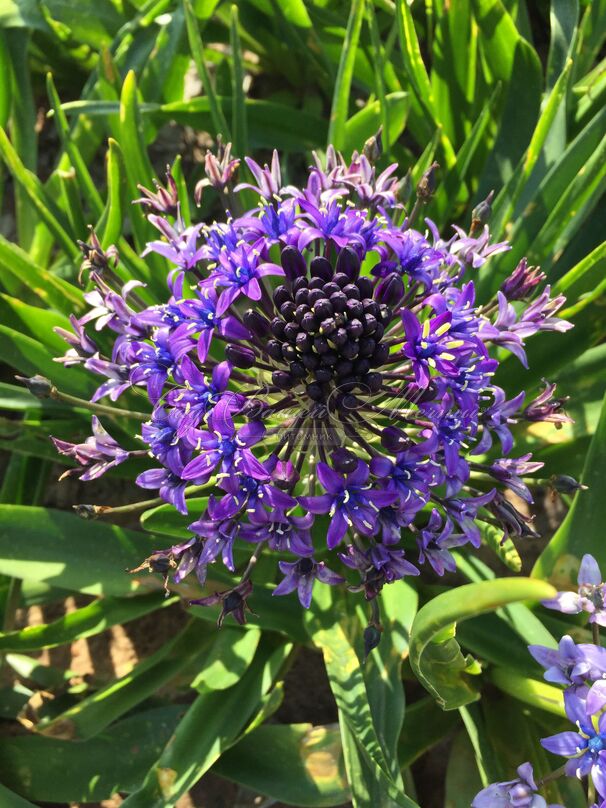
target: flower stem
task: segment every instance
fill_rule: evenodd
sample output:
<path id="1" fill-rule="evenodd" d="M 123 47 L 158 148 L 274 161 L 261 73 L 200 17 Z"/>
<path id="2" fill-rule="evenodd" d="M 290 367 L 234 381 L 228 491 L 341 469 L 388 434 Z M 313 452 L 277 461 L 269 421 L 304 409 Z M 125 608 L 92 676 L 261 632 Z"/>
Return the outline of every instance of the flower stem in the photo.
<path id="1" fill-rule="evenodd" d="M 112 417 L 123 417 L 132 418 L 143 421 L 149 420 L 151 414 L 111 407 L 91 402 L 62 392 L 53 386 L 49 395 L 51 399 L 57 400 L 81 408 L 86 409 L 96 414 Z"/>
<path id="2" fill-rule="evenodd" d="M 592 630 L 593 642 L 598 648 L 601 644 L 599 625 L 594 621 L 592 624 Z"/>

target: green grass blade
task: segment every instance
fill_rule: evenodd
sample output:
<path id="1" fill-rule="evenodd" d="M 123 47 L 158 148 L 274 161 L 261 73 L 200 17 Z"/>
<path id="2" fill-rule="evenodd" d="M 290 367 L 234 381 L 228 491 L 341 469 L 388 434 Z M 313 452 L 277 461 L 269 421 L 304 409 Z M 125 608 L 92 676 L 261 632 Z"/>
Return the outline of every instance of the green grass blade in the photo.
<path id="1" fill-rule="evenodd" d="M 235 743 L 263 701 L 291 649 L 291 645 L 283 644 L 276 647 L 270 642 L 262 642 L 253 663 L 237 685 L 222 691 L 203 691 L 189 708 L 160 757 L 150 770 L 141 787 L 124 801 L 124 808 L 163 808 L 176 802 L 181 795 L 191 788 L 220 756 L 222 752 Z"/>
<path id="2" fill-rule="evenodd" d="M 176 603 L 177 598 L 165 598 L 163 593 L 153 593 L 134 598 L 109 598 L 98 599 L 50 623 L 27 627 L 21 630 L 0 634 L 0 651 L 23 652 L 56 647 L 81 639 L 96 635 L 114 625 L 126 623 L 154 611 Z"/>
<path id="3" fill-rule="evenodd" d="M 119 241 L 122 230 L 127 191 L 126 172 L 123 155 L 118 143 L 113 138 L 109 138 L 106 160 L 107 192 L 107 201 L 95 229 L 104 250 Z"/>
<path id="4" fill-rule="evenodd" d="M 198 22 L 193 10 L 191 0 L 183 0 L 183 7 L 185 16 L 188 39 L 191 52 L 198 74 L 208 100 L 210 114 L 216 134 L 222 134 L 226 141 L 231 141 L 231 135 L 220 104 L 218 103 L 214 87 L 204 59 L 204 47 L 199 28 Z"/>
<path id="5" fill-rule="evenodd" d="M 84 303 L 81 291 L 61 278 L 36 265 L 25 251 L 0 235 L 0 268 L 2 272 L 11 274 L 26 287 L 30 289 L 42 303 L 66 314 L 82 310 Z"/>
<path id="6" fill-rule="evenodd" d="M 606 566 L 606 546 L 603 540 L 603 528 L 606 518 L 606 499 L 603 494 L 604 454 L 606 443 L 606 397 L 602 406 L 600 420 L 587 455 L 581 482 L 588 486 L 588 490 L 577 492 L 572 505 L 565 518 L 534 566 L 532 575 L 548 580 L 557 575 L 558 581 L 558 589 L 576 589 L 577 572 L 582 556 L 586 553 L 593 554 L 601 566 Z"/>
<path id="7" fill-rule="evenodd" d="M 355 63 L 356 51 L 360 35 L 364 9 L 364 0 L 352 0 L 350 12 L 341 52 L 333 94 L 328 134 L 328 145 L 332 143 L 340 151 L 345 145 L 345 128 L 349 113 L 349 102 Z"/>
<path id="8" fill-rule="evenodd" d="M 232 57 L 231 62 L 232 84 L 232 124 L 234 153 L 242 157 L 248 153 L 248 128 L 247 111 L 244 90 L 244 70 L 239 30 L 239 15 L 238 8 L 234 3 L 231 7 L 230 28 L 230 41 Z"/>
<path id="9" fill-rule="evenodd" d="M 557 113 L 567 93 L 573 60 L 569 59 L 550 93 L 534 130 L 524 157 L 515 171 L 499 193 L 493 205 L 493 214 L 491 218 L 491 232 L 497 241 L 506 229 L 520 196 L 528 181 L 538 160 Z"/>
<path id="10" fill-rule="evenodd" d="M 46 78 L 47 93 L 54 113 L 54 121 L 62 144 L 76 172 L 76 178 L 80 186 L 83 198 L 91 205 L 92 211 L 97 218 L 103 210 L 103 203 L 96 185 L 91 176 L 87 166 L 72 136 L 65 113 L 61 108 L 60 100 L 50 71 Z"/>
<path id="11" fill-rule="evenodd" d="M 0 154 L 16 181 L 26 194 L 32 204 L 38 212 L 39 216 L 43 220 L 67 254 L 74 259 L 79 255 L 79 251 L 75 243 L 74 234 L 69 231 L 69 224 L 38 178 L 22 162 L 15 148 L 9 140 L 4 130 L 0 128 Z"/>

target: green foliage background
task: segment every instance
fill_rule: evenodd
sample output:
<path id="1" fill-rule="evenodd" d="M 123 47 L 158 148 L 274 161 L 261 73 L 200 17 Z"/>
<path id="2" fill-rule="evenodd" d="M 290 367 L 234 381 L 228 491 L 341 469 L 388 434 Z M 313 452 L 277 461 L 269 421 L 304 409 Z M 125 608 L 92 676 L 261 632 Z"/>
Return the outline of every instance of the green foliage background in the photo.
<path id="1" fill-rule="evenodd" d="M 555 766 L 535 739 L 563 727 L 561 692 L 546 684 L 524 648 L 529 641 L 552 645 L 565 630 L 587 640 L 584 630 L 528 606 L 574 581 L 581 554 L 591 552 L 606 567 L 606 499 L 600 493 L 605 469 L 606 413 L 602 404 L 606 366 L 606 245 L 604 241 L 606 157 L 606 2 L 495 0 L 350 0 L 243 0 L 235 6 L 216 0 L 0 0 L 0 183 L 6 226 L 0 240 L 0 356 L 11 369 L 0 383 L 0 447 L 11 453 L 0 492 L 0 606 L 4 619 L 0 650 L 10 682 L 0 694 L 1 718 L 14 719 L 38 690 L 52 691 L 30 733 L 4 740 L 0 748 L 0 804 L 14 808 L 45 802 L 94 801 L 122 792 L 125 808 L 170 806 L 209 770 L 291 806 L 415 806 L 420 799 L 410 766 L 448 734 L 452 737 L 444 792 L 447 808 L 467 807 L 480 785 L 509 775 L 522 760 L 531 759 L 540 777 Z M 174 131 L 232 139 L 235 152 L 265 158 L 278 147 L 288 181 L 296 181 L 311 154 L 332 142 L 348 156 L 383 125 L 384 165 L 396 160 L 414 185 L 434 159 L 441 165 L 437 193 L 425 212 L 445 231 L 452 220 L 468 228 L 471 208 L 494 188 L 492 236 L 511 239 L 514 247 L 479 270 L 479 296 L 487 300 L 523 255 L 542 266 L 555 290 L 566 294 L 572 332 L 537 338 L 529 350 L 530 370 L 524 372 L 513 356 L 503 360 L 497 381 L 506 389 L 538 391 L 543 376 L 558 383 L 576 423 L 561 430 L 543 427 L 516 434 L 516 446 L 545 462 L 545 475 L 568 473 L 589 483 L 538 561 L 532 578 L 517 577 L 522 562 L 511 542 L 500 548 L 486 525 L 484 543 L 498 553 L 504 578 L 474 557 L 461 554 L 458 565 L 469 583 L 454 590 L 399 582 L 384 589 L 385 636 L 364 667 L 359 664 L 364 616 L 360 605 L 340 593 L 320 592 L 306 616 L 293 600 L 271 601 L 272 572 L 261 569 L 250 625 L 214 630 L 214 609 L 194 609 L 181 633 L 117 681 L 71 687 L 69 671 L 40 666 L 30 654 L 97 634 L 196 594 L 190 584 L 177 586 L 167 601 L 154 577 L 124 575 L 154 548 L 169 545 L 187 524 L 164 505 L 144 513 L 136 532 L 41 506 L 55 454 L 47 435 L 71 439 L 88 434 L 89 413 L 82 407 L 35 399 L 12 380 L 12 373 L 43 374 L 69 395 L 88 398 L 91 380 L 52 361 L 65 347 L 51 329 L 83 311 L 77 242 L 93 223 L 105 248 L 115 242 L 121 253 L 120 274 L 147 282 L 149 295 L 162 294 L 166 269 L 163 259 L 137 257 L 152 231 L 130 200 L 161 171 L 168 152 L 185 201 L 184 172 L 190 189 L 201 175 L 202 140 L 193 150 L 175 147 Z M 284 674 L 301 645 L 321 649 L 339 716 L 339 727 L 266 723 L 282 702 Z M 53 623 L 14 631 L 15 608 L 63 600 L 70 592 L 93 596 L 89 603 Z M 552 783 L 550 799 L 574 808 L 587 804 L 579 785 Z M 415 673 L 429 693 L 407 706 L 403 686 Z M 112 433 L 128 442 L 137 424 L 121 414 Z M 178 704 L 157 693 L 168 684 L 184 693 Z M 210 215 L 215 201 L 208 192 L 199 215 Z M 215 585 L 229 584 L 230 577 L 217 571 Z"/>

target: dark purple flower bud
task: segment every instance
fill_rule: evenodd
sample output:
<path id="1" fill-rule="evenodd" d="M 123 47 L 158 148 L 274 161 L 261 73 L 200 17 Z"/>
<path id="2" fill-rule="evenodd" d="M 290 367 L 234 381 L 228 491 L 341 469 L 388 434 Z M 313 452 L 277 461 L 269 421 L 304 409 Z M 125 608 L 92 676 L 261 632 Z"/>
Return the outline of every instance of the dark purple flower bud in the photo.
<path id="1" fill-rule="evenodd" d="M 248 605 L 247 599 L 251 594 L 253 590 L 253 585 L 251 581 L 247 580 L 232 589 L 222 592 L 215 592 L 213 595 L 190 601 L 190 605 L 198 605 L 205 606 L 221 604 L 222 608 L 217 623 L 218 627 L 221 628 L 226 617 L 231 614 L 239 625 L 244 625 L 246 622 L 246 611 L 254 614 Z"/>
<path id="2" fill-rule="evenodd" d="M 349 280 L 353 281 L 357 279 L 360 271 L 360 259 L 358 254 L 353 248 L 346 246 L 338 253 L 336 264 L 336 272 L 345 274 Z"/>
<path id="3" fill-rule="evenodd" d="M 254 309 L 248 309 L 243 316 L 243 321 L 247 328 L 256 336 L 261 339 L 267 338 L 272 330 L 268 319 Z"/>
<path id="4" fill-rule="evenodd" d="M 509 301 L 527 299 L 537 286 L 545 280 L 546 276 L 538 267 L 529 267 L 525 257 L 519 263 L 511 275 L 501 285 L 500 290 Z"/>
<path id="5" fill-rule="evenodd" d="M 402 430 L 394 426 L 390 426 L 383 429 L 381 437 L 381 445 L 387 450 L 393 453 L 399 453 L 410 447 L 412 442 Z"/>
<path id="6" fill-rule="evenodd" d="M 306 275 L 307 271 L 307 264 L 301 253 L 294 246 L 287 246 L 281 251 L 280 261 L 285 273 L 286 278 L 292 282 L 297 278 Z"/>
<path id="7" fill-rule="evenodd" d="M 416 188 L 417 196 L 424 204 L 428 203 L 434 195 L 436 186 L 436 172 L 440 165 L 436 162 L 433 162 L 427 170 L 423 174 Z"/>
<path id="8" fill-rule="evenodd" d="M 382 304 L 393 307 L 397 305 L 404 295 L 404 285 L 401 276 L 394 272 L 389 275 L 380 281 L 377 287 L 375 295 L 377 301 Z"/>
<path id="9" fill-rule="evenodd" d="M 365 628 L 363 636 L 364 644 L 364 662 L 368 658 L 369 654 L 380 644 L 382 629 L 376 625 L 371 623 Z"/>
<path id="10" fill-rule="evenodd" d="M 334 468 L 341 473 L 348 474 L 354 471 L 357 467 L 358 463 L 358 459 L 355 454 L 344 448 L 341 447 L 334 450 L 331 454 L 332 463 Z"/>
<path id="11" fill-rule="evenodd" d="M 298 482 L 300 475 L 291 461 L 278 460 L 271 474 L 271 478 L 274 484 L 279 488 L 285 490 L 291 489 Z"/>
<path id="12" fill-rule="evenodd" d="M 572 494 L 579 490 L 587 490 L 589 486 L 582 484 L 572 477 L 568 475 L 555 475 L 550 478 L 550 483 L 554 490 L 560 493 L 568 494 Z"/>
<path id="13" fill-rule="evenodd" d="M 330 263 L 326 258 L 320 257 L 315 257 L 310 264 L 310 274 L 312 278 L 318 278 L 329 283 L 333 276 L 333 269 Z"/>
<path id="14" fill-rule="evenodd" d="M 244 369 L 248 369 L 254 366 L 256 359 L 256 354 L 252 349 L 245 346 L 228 344 L 225 350 L 226 357 L 234 367 Z"/>
<path id="15" fill-rule="evenodd" d="M 49 379 L 38 374 L 32 377 L 23 377 L 19 375 L 15 375 L 15 379 L 23 383 L 27 388 L 36 398 L 43 399 L 51 397 L 54 388 Z"/>

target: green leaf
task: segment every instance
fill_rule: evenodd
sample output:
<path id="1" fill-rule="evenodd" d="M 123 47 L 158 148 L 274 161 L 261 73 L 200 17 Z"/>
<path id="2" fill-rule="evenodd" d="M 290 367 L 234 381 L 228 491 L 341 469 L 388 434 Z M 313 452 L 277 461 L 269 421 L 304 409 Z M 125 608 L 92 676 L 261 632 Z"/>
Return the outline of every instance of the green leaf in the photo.
<path id="1" fill-rule="evenodd" d="M 141 787 L 124 801 L 123 808 L 163 808 L 168 804 L 173 804 L 216 762 L 223 752 L 235 743 L 273 683 L 291 649 L 291 645 L 283 644 L 276 647 L 270 642 L 262 642 L 253 663 L 241 680 L 233 687 L 219 691 L 207 690 L 200 694 L 191 706 L 159 758 L 149 771 Z"/>
<path id="2" fill-rule="evenodd" d="M 221 108 L 217 100 L 214 87 L 204 59 L 204 48 L 197 20 L 191 4 L 191 0 L 183 0 L 183 7 L 185 15 L 188 39 L 192 56 L 206 95 L 208 99 L 210 116 L 216 133 L 222 133 L 228 143 L 231 139 L 231 134 Z"/>
<path id="3" fill-rule="evenodd" d="M 548 585 L 526 578 L 506 578 L 465 585 L 436 596 L 419 611 L 412 628 L 410 650 L 411 665 L 419 680 L 444 709 L 453 709 L 477 700 L 479 693 L 468 673 L 475 672 L 472 658 L 464 658 L 455 639 L 456 623 L 474 616 L 520 601 L 546 599 L 553 596 L 555 590 Z"/>
<path id="4" fill-rule="evenodd" d="M 407 581 L 399 580 L 383 588 L 380 599 L 382 632 L 380 644 L 369 656 L 364 665 L 363 674 L 374 724 L 382 746 L 386 751 L 387 762 L 391 764 L 391 774 L 395 781 L 399 775 L 398 752 L 398 743 L 405 720 L 405 699 L 402 681 L 402 665 L 409 652 L 409 636 L 418 605 L 418 593 Z M 380 795 L 375 791 L 373 799 L 378 803 Z"/>
<path id="5" fill-rule="evenodd" d="M 468 808 L 476 795 L 483 785 L 477 770 L 475 756 L 473 748 L 466 733 L 462 730 L 455 738 L 450 750 L 445 781 L 445 805 L 449 808 Z"/>
<path id="6" fill-rule="evenodd" d="M 431 85 L 437 117 L 453 144 L 463 145 L 471 125 L 477 66 L 477 27 L 472 22 L 470 0 L 453 0 L 447 12 L 438 16 L 432 50 Z M 463 41 L 467 45 L 461 48 Z"/>
<path id="7" fill-rule="evenodd" d="M 66 368 L 61 364 L 53 361 L 53 357 L 45 347 L 38 341 L 26 335 L 0 324 L 0 346 L 4 362 L 16 370 L 22 375 L 28 377 L 38 374 L 45 376 L 49 379 L 62 391 L 88 398 L 92 385 L 92 379 L 88 378 L 88 374 L 83 374 L 77 370 Z"/>
<path id="8" fill-rule="evenodd" d="M 71 284 L 38 266 L 22 248 L 8 241 L 0 234 L 0 268 L 3 272 L 8 273 L 27 287 L 46 305 L 67 314 L 80 312 L 83 307 L 83 301 L 82 292 Z"/>
<path id="9" fill-rule="evenodd" d="M 340 57 L 338 70 L 333 93 L 327 145 L 333 144 L 336 149 L 340 150 L 344 149 L 346 134 L 346 122 L 348 118 L 349 102 L 357 49 L 363 17 L 364 7 L 364 0 L 352 0 L 348 22 Z"/>
<path id="10" fill-rule="evenodd" d="M 0 797 L 2 804 L 6 808 L 35 808 L 33 804 L 8 789 L 4 785 L 0 784 Z"/>
<path id="11" fill-rule="evenodd" d="M 37 730 L 45 735 L 81 739 L 93 737 L 123 715 L 152 696 L 185 671 L 192 672 L 202 666 L 216 632 L 198 621 L 190 620 L 183 630 L 152 655 L 139 662 L 130 672 L 101 688 L 60 714 L 38 723 Z"/>
<path id="12" fill-rule="evenodd" d="M 192 687 L 202 692 L 206 689 L 211 690 L 223 690 L 236 684 L 250 665 L 257 649 L 261 633 L 258 629 L 250 628 L 243 630 L 239 627 L 225 626 L 216 636 L 204 660 L 204 664 L 191 683 Z"/>
<path id="13" fill-rule="evenodd" d="M 47 350 L 54 356 L 61 356 L 66 349 L 66 343 L 59 335 L 54 332 L 54 328 L 59 327 L 66 329 L 71 329 L 69 319 L 63 315 L 38 306 L 34 306 L 24 303 L 21 299 L 0 293 L 0 318 L 5 326 L 19 333 L 22 332 L 30 335 L 44 345 Z"/>
<path id="14" fill-rule="evenodd" d="M 239 34 L 239 20 L 238 5 L 231 4 L 230 31 L 231 58 L 230 63 L 232 78 L 232 128 L 234 153 L 242 157 L 248 153 L 248 131 L 247 110 L 244 92 L 244 70 L 242 52 Z"/>
<path id="15" fill-rule="evenodd" d="M 312 640 L 322 651 L 329 680 L 339 713 L 343 746 L 354 806 L 368 804 L 368 782 L 378 781 L 384 803 L 412 808 L 417 804 L 405 796 L 400 778 L 394 779 L 391 773 L 393 769 L 379 738 L 373 718 L 360 661 L 352 643 L 352 634 L 360 630 L 359 622 L 347 614 L 345 596 L 337 596 L 326 587 L 322 590 L 315 591 L 311 611 L 306 617 Z"/>
<path id="16" fill-rule="evenodd" d="M 461 721 L 455 711 L 445 711 L 440 709 L 432 698 L 427 697 L 407 706 L 404 730 L 401 734 L 398 746 L 398 757 L 400 765 L 403 769 L 408 767 L 424 754 L 447 737 Z"/>
<path id="17" fill-rule="evenodd" d="M 77 609 L 51 623 L 32 626 L 16 631 L 0 634 L 0 650 L 21 652 L 55 647 L 97 634 L 114 625 L 126 623 L 147 614 L 175 603 L 177 598 L 166 598 L 160 592 L 138 597 L 124 598 L 111 597 L 100 599 Z"/>
<path id="18" fill-rule="evenodd" d="M 119 240 L 122 231 L 127 189 L 124 159 L 119 145 L 113 138 L 109 138 L 106 162 L 107 188 L 107 201 L 96 227 L 96 231 L 103 248 L 106 249 Z"/>
<path id="19" fill-rule="evenodd" d="M 69 256 L 74 259 L 79 256 L 79 251 L 67 220 L 35 174 L 25 167 L 14 147 L 9 140 L 4 129 L 0 128 L 0 154 L 15 180 L 23 190 L 37 211 L 40 217 Z"/>
<path id="20" fill-rule="evenodd" d="M 505 231 L 523 190 L 526 186 L 538 160 L 559 109 L 564 100 L 568 87 L 573 62 L 569 58 L 546 101 L 544 108 L 539 118 L 525 153 L 524 158 L 498 194 L 493 206 L 493 213 L 491 217 L 491 230 L 496 240 Z"/>
<path id="21" fill-rule="evenodd" d="M 606 517 L 606 501 L 602 492 L 602 485 L 604 474 L 604 454 L 606 442 L 606 397 L 602 406 L 600 419 L 587 456 L 581 481 L 588 486 L 588 490 L 578 492 L 564 520 L 537 561 L 533 569 L 533 576 L 547 580 L 557 577 L 559 589 L 574 589 L 576 585 L 576 577 L 582 556 L 587 553 L 594 555 L 601 567 L 606 569 L 606 552 L 603 540 L 603 528 Z"/>
<path id="22" fill-rule="evenodd" d="M 417 97 L 423 109 L 435 126 L 439 126 L 439 136 L 444 155 L 446 167 L 451 168 L 455 160 L 454 151 L 447 134 L 436 116 L 435 105 L 431 84 L 422 58 L 420 45 L 415 28 L 412 13 L 408 4 L 407 0 L 396 0 L 396 21 L 401 52 L 404 62 L 404 66 Z"/>
<path id="23" fill-rule="evenodd" d="M 383 120 L 386 110 L 389 116 L 389 128 L 386 140 L 394 143 L 400 136 L 404 129 L 409 108 L 409 102 L 408 93 L 398 92 L 387 95 L 383 106 L 378 100 L 367 104 L 363 109 L 356 113 L 346 122 L 342 150 L 344 154 L 350 154 L 355 150 L 361 152 L 366 140 L 377 132 Z"/>
<path id="24" fill-rule="evenodd" d="M 43 582 L 65 589 L 95 595 L 125 595 L 142 587 L 140 580 L 124 571 L 139 564 L 155 546 L 148 535 L 97 522 L 86 522 L 71 514 L 47 508 L 0 505 L 0 572 L 29 580 Z"/>
<path id="25" fill-rule="evenodd" d="M 3 30 L 0 30 L 0 70 L 5 79 L 0 87 L 0 126 L 6 128 L 11 110 L 12 102 L 12 86 L 11 77 L 12 69 L 10 55 L 7 45 L 6 34 Z"/>
<path id="26" fill-rule="evenodd" d="M 472 129 L 456 156 L 456 161 L 452 167 L 447 173 L 443 183 L 439 187 L 432 205 L 435 210 L 435 218 L 439 221 L 447 221 L 456 205 L 458 195 L 463 187 L 478 150 L 483 142 L 485 133 L 494 113 L 496 102 L 500 94 L 500 85 L 497 85 L 474 124 Z"/>
<path id="27" fill-rule="evenodd" d="M 482 179 L 479 195 L 483 197 L 493 188 L 499 186 L 508 179 L 527 146 L 538 116 L 543 81 L 541 63 L 535 50 L 519 33 L 512 18 L 500 0 L 473 0 L 474 15 L 479 27 L 480 34 L 478 42 L 494 81 L 501 81 L 504 87 L 504 97 L 499 129 L 492 153 Z"/>
<path id="28" fill-rule="evenodd" d="M 88 802 L 108 799 L 117 792 L 128 792 L 137 788 L 146 771 L 160 753 L 185 710 L 184 706 L 177 705 L 149 710 L 124 719 L 98 737 L 77 743 L 33 734 L 4 739 L 0 753 L 0 779 L 9 787 L 28 799 L 66 803 L 76 801 Z M 13 808 L 9 802 L 6 808 Z"/>
<path id="29" fill-rule="evenodd" d="M 523 702 L 532 706 L 562 717 L 566 715 L 564 708 L 563 691 L 558 687 L 519 674 L 508 668 L 493 668 L 489 674 L 490 681 L 501 690 L 509 695 L 513 696 Z"/>
<path id="30" fill-rule="evenodd" d="M 213 772 L 287 805 L 315 808 L 341 805 L 351 799 L 344 770 L 340 736 L 338 729 L 330 726 L 313 726 L 309 724 L 284 725 L 264 726 L 255 730 L 221 756 L 213 768 Z"/>
<path id="31" fill-rule="evenodd" d="M 47 92 L 54 114 L 54 120 L 62 145 L 66 152 L 75 171 L 76 177 L 83 198 L 91 205 L 94 215 L 98 217 L 101 213 L 103 208 L 102 200 L 96 185 L 91 176 L 85 161 L 82 156 L 70 131 L 66 115 L 62 109 L 59 97 L 50 71 L 46 80 Z"/>

